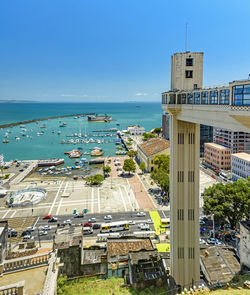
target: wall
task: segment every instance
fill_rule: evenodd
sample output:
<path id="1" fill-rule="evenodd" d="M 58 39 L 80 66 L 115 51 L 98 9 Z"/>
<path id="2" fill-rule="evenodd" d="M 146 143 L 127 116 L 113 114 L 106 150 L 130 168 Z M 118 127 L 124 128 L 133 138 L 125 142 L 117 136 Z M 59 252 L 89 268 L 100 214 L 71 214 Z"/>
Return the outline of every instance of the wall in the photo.
<path id="1" fill-rule="evenodd" d="M 249 260 L 250 254 L 250 232 L 249 228 L 248 228 L 241 223 L 240 224 L 240 259 L 241 269 L 248 268 L 250 269 L 250 258 Z"/>

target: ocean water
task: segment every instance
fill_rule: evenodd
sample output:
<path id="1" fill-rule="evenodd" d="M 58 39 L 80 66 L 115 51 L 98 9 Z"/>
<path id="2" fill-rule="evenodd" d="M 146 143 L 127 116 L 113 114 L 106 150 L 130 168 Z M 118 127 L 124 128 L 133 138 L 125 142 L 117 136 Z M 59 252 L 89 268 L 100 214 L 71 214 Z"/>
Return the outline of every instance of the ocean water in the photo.
<path id="1" fill-rule="evenodd" d="M 24 137 L 21 133 L 22 129 L 18 126 L 0 129 L 0 154 L 4 154 L 4 161 L 15 160 L 22 160 L 45 159 L 54 157 L 65 159 L 65 165 L 70 165 L 74 163 L 75 159 L 69 159 L 67 155 L 64 155 L 64 151 L 69 151 L 81 147 L 83 152 L 89 152 L 91 148 L 98 146 L 102 148 L 104 152 L 104 156 L 113 156 L 117 150 L 114 141 L 116 137 L 92 137 L 93 134 L 102 134 L 101 132 L 93 133 L 93 130 L 99 130 L 113 128 L 117 128 L 122 130 L 131 125 L 138 124 L 144 127 L 147 132 L 154 128 L 161 126 L 162 109 L 160 103 L 136 103 L 0 103 L 0 125 L 3 124 L 16 122 L 47 117 L 83 113 L 88 113 L 107 114 L 113 117 L 113 121 L 109 123 L 101 122 L 88 122 L 86 118 L 81 117 L 77 119 L 73 117 L 53 119 L 34 123 L 26 124 L 25 133 L 29 137 Z M 100 144 L 94 143 L 84 144 L 86 143 L 72 144 L 61 144 L 62 139 L 68 140 L 72 138 L 67 135 L 80 132 L 88 134 L 88 138 L 110 140 L 113 142 Z M 5 138 L 5 134 L 7 130 L 10 142 L 6 144 L 2 142 Z M 59 119 L 68 125 L 62 128 L 59 127 L 60 124 Z M 44 131 L 44 135 L 37 136 L 37 132 Z M 16 141 L 15 136 L 21 137 L 19 141 Z M 39 128 L 45 123 L 46 128 Z M 56 134 L 60 129 L 61 135 Z M 91 158 L 87 155 L 82 156 L 86 158 Z M 120 126 L 115 125 L 119 122 Z M 54 129 L 55 133 L 51 132 Z"/>

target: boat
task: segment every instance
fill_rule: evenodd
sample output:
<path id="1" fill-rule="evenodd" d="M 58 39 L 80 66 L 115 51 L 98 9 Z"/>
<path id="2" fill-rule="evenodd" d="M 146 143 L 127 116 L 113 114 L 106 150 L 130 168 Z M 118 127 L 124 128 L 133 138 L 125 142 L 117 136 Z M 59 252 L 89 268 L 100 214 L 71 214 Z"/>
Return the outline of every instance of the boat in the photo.
<path id="1" fill-rule="evenodd" d="M 92 156 L 101 156 L 105 153 L 99 150 L 92 150 L 90 154 Z"/>
<path id="2" fill-rule="evenodd" d="M 60 135 L 61 133 L 61 131 L 58 131 L 57 134 Z"/>
<path id="3" fill-rule="evenodd" d="M 15 138 L 17 141 L 20 140 L 20 137 L 16 136 Z"/>
<path id="4" fill-rule="evenodd" d="M 64 138 L 63 140 L 62 138 L 61 144 L 64 144 L 65 142 Z"/>
<path id="5" fill-rule="evenodd" d="M 67 124 L 63 122 L 63 123 L 58 126 L 60 127 L 66 127 Z"/>
<path id="6" fill-rule="evenodd" d="M 120 126 L 120 123 L 118 122 L 115 124 L 118 126 Z"/>
<path id="7" fill-rule="evenodd" d="M 108 122 L 112 121 L 112 117 L 105 114 L 106 115 L 96 115 L 88 116 L 88 121 L 93 122 Z"/>
<path id="8" fill-rule="evenodd" d="M 38 167 L 56 166 L 64 163 L 64 159 L 48 159 L 46 160 L 40 160 L 38 164 Z"/>
<path id="9" fill-rule="evenodd" d="M 40 125 L 40 128 L 46 128 L 46 125 L 44 123 L 41 127 Z"/>
<path id="10" fill-rule="evenodd" d="M 70 152 L 69 155 L 70 158 L 79 158 L 83 155 L 82 154 L 80 151 L 74 150 Z"/>
<path id="11" fill-rule="evenodd" d="M 10 141 L 7 139 L 5 139 L 1 142 L 5 143 L 9 143 Z"/>

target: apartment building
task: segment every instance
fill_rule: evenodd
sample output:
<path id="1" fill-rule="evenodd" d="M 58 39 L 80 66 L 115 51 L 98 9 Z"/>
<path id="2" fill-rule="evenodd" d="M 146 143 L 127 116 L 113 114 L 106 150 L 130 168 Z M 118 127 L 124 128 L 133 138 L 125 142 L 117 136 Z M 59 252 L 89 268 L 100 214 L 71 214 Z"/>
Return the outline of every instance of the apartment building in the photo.
<path id="1" fill-rule="evenodd" d="M 243 152 L 250 153 L 250 133 L 242 132 L 235 132 L 231 130 L 219 128 L 214 128 L 213 135 L 213 142 L 224 146 L 228 148 L 230 148 L 232 153 L 239 153 Z"/>
<path id="2" fill-rule="evenodd" d="M 232 179 L 235 180 L 239 179 L 240 178 L 245 178 L 250 177 L 250 154 L 244 153 L 244 152 L 242 153 L 238 153 L 232 154 L 231 159 L 232 157 Z"/>
<path id="3" fill-rule="evenodd" d="M 221 170 L 229 170 L 231 167 L 231 151 L 230 149 L 214 143 L 205 143 L 204 146 L 204 161 L 208 166 Z"/>

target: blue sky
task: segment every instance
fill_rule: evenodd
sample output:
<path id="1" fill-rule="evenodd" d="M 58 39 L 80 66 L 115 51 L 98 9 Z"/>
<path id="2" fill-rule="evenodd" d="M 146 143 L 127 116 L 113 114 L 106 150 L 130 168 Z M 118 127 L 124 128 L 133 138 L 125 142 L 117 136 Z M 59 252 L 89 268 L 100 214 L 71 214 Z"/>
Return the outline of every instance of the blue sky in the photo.
<path id="1" fill-rule="evenodd" d="M 50 101 L 74 101 L 78 102 L 97 101 L 161 101 L 160 93 L 169 89 L 170 81 L 170 58 L 173 53 L 185 51 L 185 23 L 188 22 L 188 51 L 204 51 L 204 85 L 216 85 L 234 80 L 247 78 L 250 71 L 250 33 L 249 26 L 250 0 L 189 0 L 174 1 L 166 0 L 23 0 L 1 0 L 0 5 L 0 99 L 8 99 Z"/>

